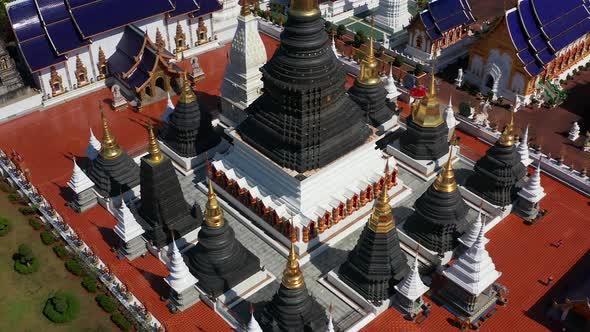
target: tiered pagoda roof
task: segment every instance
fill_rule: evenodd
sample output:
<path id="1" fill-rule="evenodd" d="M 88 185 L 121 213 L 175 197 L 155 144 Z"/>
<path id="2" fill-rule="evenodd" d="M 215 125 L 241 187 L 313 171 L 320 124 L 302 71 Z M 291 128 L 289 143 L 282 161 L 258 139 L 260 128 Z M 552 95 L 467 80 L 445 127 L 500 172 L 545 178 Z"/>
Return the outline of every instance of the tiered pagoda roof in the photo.
<path id="1" fill-rule="evenodd" d="M 193 287 L 197 283 L 197 279 L 191 274 L 180 252 L 176 243 L 173 238 L 171 246 L 172 247 L 170 260 L 167 266 L 168 270 L 170 274 L 165 278 L 165 282 L 176 292 L 180 294 L 188 288 Z"/>
<path id="2" fill-rule="evenodd" d="M 222 5 L 218 1 L 204 0 L 178 0 L 174 1 L 152 0 L 21 0 L 7 5 L 7 13 L 14 32 L 27 64 L 32 73 L 67 60 L 66 53 L 89 46 L 92 37 L 145 19 L 166 13 L 175 16 L 186 13 L 190 13 L 194 16 L 201 16 L 221 9 Z"/>
<path id="3" fill-rule="evenodd" d="M 505 15 L 505 20 L 518 58 L 529 75 L 536 76 L 544 70 L 544 66 L 556 58 L 556 54 L 574 41 L 590 32 L 590 3 L 586 0 L 565 0 L 557 3 L 551 0 L 520 0 L 515 8 L 508 10 Z"/>
<path id="4" fill-rule="evenodd" d="M 70 187 L 74 192 L 74 193 L 78 194 L 94 186 L 94 184 L 82 170 L 77 164 L 76 160 L 77 159 L 73 158 L 73 162 L 74 166 L 72 175 L 70 179 L 67 183 L 68 187 Z"/>
<path id="5" fill-rule="evenodd" d="M 467 0 L 436 0 L 428 2 L 428 8 L 419 14 L 419 18 L 425 27 L 428 37 L 433 41 L 442 38 L 444 33 L 459 26 L 473 24 L 475 20 L 471 12 L 471 8 Z"/>

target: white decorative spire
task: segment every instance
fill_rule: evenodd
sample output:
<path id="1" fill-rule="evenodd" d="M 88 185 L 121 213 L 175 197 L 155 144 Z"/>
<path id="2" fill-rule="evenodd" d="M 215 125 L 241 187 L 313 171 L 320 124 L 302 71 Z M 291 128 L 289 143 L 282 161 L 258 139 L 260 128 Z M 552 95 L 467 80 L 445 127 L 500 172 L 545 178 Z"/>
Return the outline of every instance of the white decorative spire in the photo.
<path id="1" fill-rule="evenodd" d="M 375 18 L 375 24 L 385 29 L 395 32 L 402 30 L 405 27 L 409 25 L 411 19 L 411 15 L 408 8 L 408 0 L 379 0 L 378 7 Z"/>
<path id="2" fill-rule="evenodd" d="M 424 284 L 420 276 L 419 272 L 418 251 L 416 254 L 412 269 L 408 273 L 402 281 L 394 287 L 399 293 L 411 301 L 415 301 L 430 289 Z"/>
<path id="3" fill-rule="evenodd" d="M 580 127 L 577 121 L 573 123 L 571 128 L 568 134 L 568 139 L 572 141 L 576 141 L 579 137 L 580 131 Z"/>
<path id="4" fill-rule="evenodd" d="M 252 307 L 251 310 L 251 318 L 249 322 L 248 323 L 246 331 L 249 332 L 263 332 L 262 328 L 261 327 L 257 321 L 254 316 L 254 311 Z"/>
<path id="5" fill-rule="evenodd" d="M 453 265 L 446 269 L 443 273 L 449 280 L 473 295 L 478 296 L 489 287 L 501 276 L 501 272 L 497 271 L 494 264 L 485 247 L 484 227 L 482 223 L 476 242 L 468 250 L 457 259 Z"/>
<path id="6" fill-rule="evenodd" d="M 332 48 L 334 55 L 338 58 L 339 55 L 338 52 L 335 41 L 335 38 L 333 34 L 332 37 Z"/>
<path id="7" fill-rule="evenodd" d="M 86 150 L 85 149 L 85 153 L 90 160 L 94 160 L 97 157 L 102 146 L 100 141 L 97 139 L 93 133 L 92 128 L 90 128 L 90 134 L 89 143 Z"/>
<path id="8" fill-rule="evenodd" d="M 389 74 L 388 75 L 386 80 L 385 89 L 387 92 L 386 98 L 390 101 L 391 101 L 397 98 L 400 94 L 400 92 L 398 91 L 393 78 L 392 67 L 394 66 L 390 66 Z"/>
<path id="9" fill-rule="evenodd" d="M 541 170 L 541 159 L 539 159 L 537 166 L 533 174 L 529 178 L 525 185 L 518 193 L 519 196 L 529 202 L 536 203 L 540 201 L 546 194 L 543 187 L 541 185 L 541 178 L 540 174 Z"/>
<path id="10" fill-rule="evenodd" d="M 117 223 L 114 230 L 117 235 L 122 240 L 126 243 L 136 238 L 144 233 L 144 229 L 140 226 L 135 217 L 130 210 L 123 199 L 121 199 L 121 206 L 115 209 L 113 199 L 111 204 L 113 204 L 114 216 L 117 221 Z"/>
<path id="11" fill-rule="evenodd" d="M 66 184 L 77 194 L 78 194 L 94 186 L 95 184 L 89 178 L 81 169 L 77 164 L 74 156 L 73 161 L 74 166 L 73 173 L 70 179 Z"/>
<path id="12" fill-rule="evenodd" d="M 478 215 L 475 221 L 471 224 L 469 228 L 458 240 L 460 242 L 468 248 L 470 248 L 475 242 L 483 225 L 484 225 L 482 217 L 483 215 L 483 211 L 482 206 L 480 206 Z M 484 237 L 485 244 L 490 240 Z"/>
<path id="13" fill-rule="evenodd" d="M 526 166 L 530 165 L 531 161 L 529 153 L 528 140 L 528 124 L 524 131 L 517 149 L 518 154 L 520 155 L 520 159 L 522 163 Z"/>
<path id="14" fill-rule="evenodd" d="M 444 117 L 448 128 L 451 130 L 455 128 L 457 124 L 457 121 L 454 114 L 452 102 L 452 94 L 449 98 L 449 102 L 447 106 L 444 111 Z"/>
<path id="15" fill-rule="evenodd" d="M 168 91 L 167 103 L 165 111 L 161 116 L 161 120 L 164 122 L 168 123 L 170 115 L 172 114 L 175 108 L 174 104 L 172 102 L 171 97 L 169 92 Z"/>
<path id="16" fill-rule="evenodd" d="M 168 265 L 168 269 L 171 275 L 165 278 L 165 282 L 177 293 L 179 294 L 197 283 L 197 279 L 190 273 L 189 269 L 184 261 L 175 241 L 173 240 L 171 245 L 172 249 L 170 261 Z"/>
<path id="17" fill-rule="evenodd" d="M 335 328 L 334 327 L 332 314 L 330 312 L 328 324 L 326 330 L 326 332 L 335 332 Z"/>

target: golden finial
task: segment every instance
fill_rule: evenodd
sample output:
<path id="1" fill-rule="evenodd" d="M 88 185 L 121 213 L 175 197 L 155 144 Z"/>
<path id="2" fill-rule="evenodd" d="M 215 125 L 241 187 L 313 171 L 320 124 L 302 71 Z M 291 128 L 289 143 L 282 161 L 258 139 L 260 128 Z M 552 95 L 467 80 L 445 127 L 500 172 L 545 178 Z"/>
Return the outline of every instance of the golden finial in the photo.
<path id="1" fill-rule="evenodd" d="M 298 289 L 304 287 L 304 279 L 298 260 L 298 256 L 295 250 L 295 243 L 291 241 L 291 246 L 290 253 L 288 257 L 286 267 L 283 273 L 282 284 L 285 287 L 289 289 Z"/>
<path id="2" fill-rule="evenodd" d="M 457 184 L 455 179 L 453 167 L 452 162 L 454 145 L 456 144 L 457 139 L 455 138 L 451 144 L 449 152 L 449 156 L 448 160 L 444 169 L 438 176 L 433 185 L 435 190 L 439 192 L 443 192 L 447 193 L 454 192 L 457 188 Z"/>
<path id="3" fill-rule="evenodd" d="M 432 96 L 436 96 L 435 76 L 435 61 L 437 60 L 434 60 L 431 67 L 430 83 L 429 92 L 429 97 Z"/>
<path id="4" fill-rule="evenodd" d="M 250 15 L 251 13 L 250 8 L 250 4 L 248 0 L 243 0 L 242 6 L 241 9 L 240 15 L 244 17 Z"/>
<path id="5" fill-rule="evenodd" d="M 149 141 L 148 145 L 149 159 L 152 163 L 158 163 L 162 161 L 163 160 L 163 156 L 160 149 L 159 144 L 156 139 L 153 128 L 153 127 L 152 123 L 148 124 L 148 133 Z"/>
<path id="6" fill-rule="evenodd" d="M 373 26 L 373 17 L 371 23 L 371 30 L 369 42 L 369 46 L 368 51 L 365 57 L 361 62 L 359 75 L 357 78 L 357 82 L 363 85 L 368 86 L 378 85 L 381 81 L 378 74 L 378 62 L 374 55 Z"/>
<path id="7" fill-rule="evenodd" d="M 389 166 L 387 161 L 385 168 L 385 179 L 382 190 L 373 207 L 372 213 L 370 217 L 368 226 L 373 232 L 378 233 L 386 233 L 390 231 L 395 227 L 395 223 L 393 215 L 392 209 L 389 203 L 390 199 L 387 189 L 389 185 L 390 181 L 389 176 Z"/>
<path id="8" fill-rule="evenodd" d="M 317 0 L 291 0 L 289 11 L 289 16 L 311 16 L 320 15 L 320 12 Z"/>
<path id="9" fill-rule="evenodd" d="M 205 208 L 205 222 L 209 227 L 217 228 L 221 227 L 224 223 L 223 211 L 217 200 L 216 195 L 214 191 L 213 186 L 211 179 L 208 179 L 208 199 Z"/>
<path id="10" fill-rule="evenodd" d="M 99 103 L 99 107 L 101 114 L 102 123 L 103 129 L 103 136 L 101 145 L 100 154 L 104 159 L 113 159 L 117 157 L 121 154 L 122 150 L 118 145 L 114 136 L 111 134 L 106 117 L 102 109 L 102 104 Z"/>
<path id="11" fill-rule="evenodd" d="M 197 98 L 187 77 L 186 72 L 182 73 L 184 75 L 182 91 L 181 90 L 181 95 L 179 99 L 179 102 L 185 104 L 191 103 L 196 101 Z"/>
<path id="12" fill-rule="evenodd" d="M 514 145 L 514 137 L 513 133 L 514 121 L 514 112 L 511 112 L 511 119 L 510 123 L 505 126 L 500 137 L 498 142 L 503 146 L 508 147 L 510 147 Z"/>
<path id="13" fill-rule="evenodd" d="M 423 98 L 418 106 L 413 109 L 412 116 L 412 121 L 421 127 L 430 128 L 437 127 L 444 123 L 444 120 L 441 113 L 438 99 L 436 95 L 435 76 L 435 60 L 432 64 L 431 71 L 430 86 L 427 97 Z"/>

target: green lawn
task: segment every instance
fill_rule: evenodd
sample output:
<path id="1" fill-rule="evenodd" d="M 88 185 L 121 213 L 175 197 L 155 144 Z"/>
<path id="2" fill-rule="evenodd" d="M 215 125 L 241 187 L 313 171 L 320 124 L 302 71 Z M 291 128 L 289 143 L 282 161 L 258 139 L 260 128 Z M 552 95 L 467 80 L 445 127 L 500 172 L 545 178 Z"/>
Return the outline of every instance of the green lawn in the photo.
<path id="1" fill-rule="evenodd" d="M 17 211 L 17 207 L 8 202 L 6 193 L 0 192 L 0 215 L 10 219 L 13 227 L 10 233 L 0 239 L 0 331 L 21 332 L 53 331 L 82 332 L 114 331 L 118 330 L 110 320 L 108 315 L 102 311 L 94 301 L 94 295 L 87 293 L 80 285 L 81 279 L 73 276 L 64 268 L 64 263 L 53 252 L 50 247 L 44 245 L 39 238 L 40 231 L 35 231 L 28 225 L 28 218 L 24 217 Z M 45 317 L 42 312 L 46 300 L 56 291 L 67 291 L 77 296 L 80 301 L 80 312 L 77 319 L 71 322 L 63 324 L 54 324 Z M 16 251 L 18 245 L 24 243 L 30 245 L 35 255 L 41 262 L 39 271 L 29 275 L 20 275 L 13 270 L 12 254 Z"/>

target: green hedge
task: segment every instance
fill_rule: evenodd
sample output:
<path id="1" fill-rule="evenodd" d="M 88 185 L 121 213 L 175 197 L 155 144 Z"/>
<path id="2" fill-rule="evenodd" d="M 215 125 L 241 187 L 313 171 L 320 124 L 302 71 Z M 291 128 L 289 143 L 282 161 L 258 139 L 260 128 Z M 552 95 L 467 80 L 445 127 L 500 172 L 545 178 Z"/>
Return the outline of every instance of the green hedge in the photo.
<path id="1" fill-rule="evenodd" d="M 116 312 L 117 313 L 112 314 L 111 319 L 121 330 L 126 331 L 130 330 L 132 326 L 131 322 L 120 313 Z"/>
<path id="2" fill-rule="evenodd" d="M 29 206 L 24 206 L 26 207 L 21 207 L 18 209 L 21 214 L 26 215 L 31 215 L 35 213 L 36 211 L 36 209 Z"/>
<path id="3" fill-rule="evenodd" d="M 77 276 L 81 276 L 83 272 L 82 266 L 80 264 L 77 260 L 73 259 L 70 259 L 65 262 L 65 266 L 68 271 L 73 274 Z"/>
<path id="4" fill-rule="evenodd" d="M 14 263 L 14 267 L 15 271 L 21 274 L 30 274 L 35 272 L 39 269 L 40 263 L 38 259 L 33 255 L 32 250 L 29 246 L 25 244 L 20 244 L 17 251 L 13 256 Z"/>
<path id="5" fill-rule="evenodd" d="M 0 182 L 0 190 L 6 193 L 12 193 L 16 192 L 16 190 L 8 184 L 5 182 Z"/>
<path id="6" fill-rule="evenodd" d="M 47 301 L 43 310 L 43 314 L 50 320 L 55 323 L 63 323 L 71 321 L 76 318 L 79 312 L 80 307 L 78 299 L 74 295 L 67 293 L 62 293 L 60 292 L 51 298 L 47 300 Z"/>
<path id="7" fill-rule="evenodd" d="M 68 252 L 65 246 L 63 245 L 58 245 L 53 247 L 53 250 L 57 257 L 62 258 L 67 256 L 68 254 Z"/>
<path id="8" fill-rule="evenodd" d="M 3 217 L 0 217 L 0 237 L 5 235 L 8 234 L 12 227 L 10 220 L 7 219 Z"/>
<path id="9" fill-rule="evenodd" d="M 40 220 L 36 218 L 30 218 L 29 221 L 29 223 L 34 230 L 38 230 L 42 228 L 43 225 L 42 224 Z"/>
<path id="10" fill-rule="evenodd" d="M 40 237 L 42 241 L 45 245 L 50 245 L 56 242 L 57 240 L 55 236 L 52 233 L 48 231 L 43 231 L 45 232 L 40 233 Z"/>
<path id="11" fill-rule="evenodd" d="M 22 197 L 19 194 L 15 193 L 10 193 L 7 197 L 10 202 L 19 202 L 23 201 Z"/>
<path id="12" fill-rule="evenodd" d="M 97 281 L 94 277 L 90 276 L 85 276 L 87 277 L 84 277 L 81 283 L 81 284 L 87 291 L 91 293 L 95 293 L 97 289 Z"/>
<path id="13" fill-rule="evenodd" d="M 116 311 L 117 307 L 117 304 L 112 301 L 110 297 L 104 294 L 100 294 L 95 297 L 96 301 L 103 310 L 108 313 L 112 313 Z"/>

